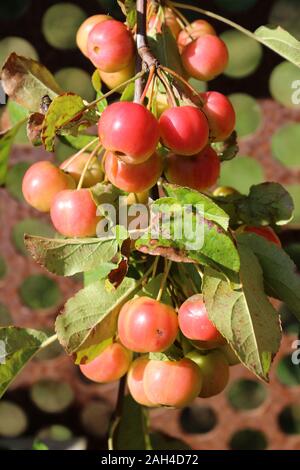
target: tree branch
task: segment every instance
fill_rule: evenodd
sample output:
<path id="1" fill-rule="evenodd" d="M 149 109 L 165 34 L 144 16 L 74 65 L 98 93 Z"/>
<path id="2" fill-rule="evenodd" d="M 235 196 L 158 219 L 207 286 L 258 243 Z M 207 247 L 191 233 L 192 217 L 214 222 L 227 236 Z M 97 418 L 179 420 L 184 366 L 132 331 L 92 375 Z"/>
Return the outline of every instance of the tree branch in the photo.
<path id="1" fill-rule="evenodd" d="M 154 66 L 158 67 L 159 63 L 152 53 L 148 45 L 147 38 L 146 18 L 147 16 L 147 0 L 137 0 L 137 47 L 138 53 L 142 60 L 143 65 L 149 69 Z"/>

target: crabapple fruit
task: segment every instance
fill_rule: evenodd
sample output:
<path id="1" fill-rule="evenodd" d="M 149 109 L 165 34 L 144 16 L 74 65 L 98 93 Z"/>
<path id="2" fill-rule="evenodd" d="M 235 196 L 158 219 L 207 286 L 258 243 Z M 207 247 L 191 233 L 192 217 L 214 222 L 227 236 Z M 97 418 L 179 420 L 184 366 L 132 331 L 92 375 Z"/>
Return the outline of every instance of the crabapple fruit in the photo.
<path id="1" fill-rule="evenodd" d="M 182 332 L 188 339 L 209 342 L 216 342 L 223 341 L 223 337 L 209 319 L 205 305 L 201 294 L 196 294 L 187 299 L 180 307 L 178 313 L 178 317 L 179 327 Z"/>
<path id="2" fill-rule="evenodd" d="M 68 174 L 72 176 L 72 177 L 77 185 L 87 162 L 90 157 L 90 153 L 86 152 L 78 155 L 74 160 L 72 156 L 63 162 L 59 167 L 63 170 Z M 103 180 L 104 175 L 100 161 L 95 156 L 91 161 L 84 175 L 82 187 L 84 188 L 93 186 L 99 182 Z"/>
<path id="3" fill-rule="evenodd" d="M 144 374 L 145 368 L 149 362 L 149 359 L 146 357 L 140 357 L 133 361 L 129 369 L 127 377 L 127 382 L 128 388 L 132 396 L 136 402 L 144 406 L 152 407 L 153 406 L 159 406 L 156 404 L 151 402 L 146 395 L 144 388 Z"/>
<path id="4" fill-rule="evenodd" d="M 129 193 L 127 196 L 126 200 L 126 204 L 128 207 L 134 204 L 146 204 L 148 203 L 149 195 L 149 190 L 138 193 Z"/>
<path id="5" fill-rule="evenodd" d="M 213 91 L 209 91 L 201 95 L 204 101 L 203 111 L 207 118 L 209 126 L 210 132 L 210 137 L 215 141 L 223 141 L 227 139 L 232 133 L 235 127 L 235 123 L 236 119 L 234 109 L 229 99 L 224 95 L 218 92 Z"/>
<path id="6" fill-rule="evenodd" d="M 145 368 L 143 381 L 145 393 L 149 400 L 154 403 L 158 403 L 161 405 L 169 406 L 178 408 L 186 406 L 198 396 L 201 390 L 202 382 L 201 372 L 198 366 L 187 357 L 178 361 L 164 361 L 150 360 Z"/>
<path id="7" fill-rule="evenodd" d="M 209 34 L 207 34 L 193 41 L 186 46 L 184 48 L 181 56 L 183 65 L 186 71 L 190 76 L 203 81 L 209 81 L 221 74 L 225 69 L 228 63 L 228 57 L 229 57 L 227 48 L 224 42 L 216 36 Z"/>
<path id="8" fill-rule="evenodd" d="M 234 194 L 238 195 L 239 193 L 237 190 L 231 187 L 227 186 L 219 186 L 221 187 L 217 187 L 213 192 L 213 196 L 218 197 L 225 197 L 230 196 Z"/>
<path id="9" fill-rule="evenodd" d="M 179 107 L 172 107 L 163 112 L 159 120 L 159 125 L 161 137 L 163 144 L 174 152 L 182 155 L 189 156 L 194 155 L 202 150 L 208 144 L 209 132 L 208 122 L 204 113 L 199 109 L 193 106 L 183 106 Z"/>
<path id="10" fill-rule="evenodd" d="M 124 346 L 117 342 L 110 344 L 94 359 L 89 363 L 80 365 L 81 372 L 89 379 L 95 382 L 104 383 L 115 381 L 119 379 L 127 373 L 133 356 L 131 351 L 127 350 Z"/>
<path id="11" fill-rule="evenodd" d="M 280 239 L 272 228 L 267 226 L 262 227 L 248 226 L 241 226 L 243 227 L 239 228 L 239 232 L 247 232 L 254 233 L 258 235 L 275 244 L 280 247 L 282 246 Z"/>
<path id="12" fill-rule="evenodd" d="M 154 116 L 143 106 L 137 103 L 129 102 L 116 102 L 107 107 L 100 117 L 98 128 L 100 140 L 105 149 L 113 152 L 126 163 L 133 164 L 138 164 L 145 161 L 155 152 L 159 139 L 159 127 L 158 122 Z"/>
<path id="13" fill-rule="evenodd" d="M 109 89 L 113 89 L 120 86 L 121 85 L 128 80 L 134 76 L 135 68 L 135 64 L 133 60 L 130 64 L 123 69 L 117 72 L 111 73 L 104 72 L 100 70 L 99 69 L 99 74 L 101 79 Z M 118 91 L 119 93 L 123 92 L 127 85 L 123 85 L 125 86 L 120 87 Z"/>
<path id="14" fill-rule="evenodd" d="M 104 161 L 104 167 L 107 178 L 113 185 L 122 190 L 130 193 L 131 192 L 140 193 L 149 190 L 156 183 L 162 172 L 162 160 L 158 153 L 155 153 L 146 161 L 137 165 L 130 165 L 125 163 L 121 160 L 112 152 L 107 152 Z"/>
<path id="15" fill-rule="evenodd" d="M 202 386 L 198 397 L 204 398 L 208 398 L 216 395 L 222 392 L 225 388 L 229 380 L 229 365 L 223 353 L 217 350 L 210 352 L 207 354 L 201 354 L 195 350 L 188 353 L 186 357 L 190 359 L 196 363 L 200 370 L 202 378 Z"/>
<path id="16" fill-rule="evenodd" d="M 72 177 L 48 161 L 42 161 L 32 164 L 25 174 L 22 183 L 22 189 L 23 195 L 27 203 L 36 209 L 42 212 L 46 212 L 50 211 L 51 205 L 57 193 L 63 190 L 75 188 L 75 182 Z"/>
<path id="17" fill-rule="evenodd" d="M 170 107 L 168 100 L 167 94 L 155 89 L 155 110 L 157 118 L 159 118 L 165 110 L 169 109 Z M 146 95 L 147 99 L 150 100 L 152 95 L 152 90 L 150 86 L 149 88 Z"/>
<path id="18" fill-rule="evenodd" d="M 172 307 L 147 297 L 139 297 L 126 302 L 119 313 L 118 322 L 118 332 L 120 340 L 127 348 L 133 351 L 142 353 L 149 352 L 161 352 L 169 348 L 175 340 L 178 332 L 178 324 L 177 315 L 175 311 Z"/>
<path id="19" fill-rule="evenodd" d="M 94 236 L 96 233 L 96 228 L 100 218 L 96 213 L 97 209 L 95 202 L 93 201 L 91 193 L 89 189 L 81 189 L 79 190 L 65 190 L 58 193 L 55 197 L 52 204 L 50 213 L 52 222 L 56 230 L 61 234 L 68 237 L 81 237 Z"/>
<path id="20" fill-rule="evenodd" d="M 212 35 L 216 35 L 216 31 L 210 23 L 202 19 L 198 19 L 190 24 L 180 31 L 177 40 L 177 44 L 180 52 L 189 44 L 194 40 L 204 35 L 208 34 Z"/>
<path id="21" fill-rule="evenodd" d="M 169 154 L 166 159 L 165 175 L 168 181 L 175 184 L 192 188 L 200 191 L 208 188 L 212 186 L 216 183 L 220 173 L 220 161 L 216 153 L 212 148 L 208 146 L 198 154 L 196 156 L 186 157 L 176 154 Z"/>
<path id="22" fill-rule="evenodd" d="M 76 42 L 78 47 L 85 56 L 88 57 L 88 46 L 87 48 L 89 34 L 95 25 L 112 18 L 110 16 L 102 14 L 98 14 L 100 15 L 94 15 L 88 18 L 82 23 L 77 32 L 76 38 Z"/>
<path id="23" fill-rule="evenodd" d="M 109 73 L 117 72 L 128 66 L 133 59 L 134 53 L 134 41 L 131 33 L 124 24 L 119 21 L 113 19 L 109 19 L 95 25 L 90 32 L 88 36 L 88 57 L 95 66 L 102 71 Z"/>

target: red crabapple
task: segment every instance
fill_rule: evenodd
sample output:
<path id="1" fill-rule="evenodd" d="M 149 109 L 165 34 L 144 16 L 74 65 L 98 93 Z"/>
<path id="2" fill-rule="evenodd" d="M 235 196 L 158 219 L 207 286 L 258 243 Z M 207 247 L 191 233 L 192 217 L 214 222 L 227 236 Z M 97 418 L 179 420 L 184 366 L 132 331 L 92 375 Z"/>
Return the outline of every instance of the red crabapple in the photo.
<path id="1" fill-rule="evenodd" d="M 162 172 L 162 159 L 156 152 L 146 161 L 137 165 L 130 165 L 125 163 L 121 160 L 112 152 L 108 152 L 105 156 L 104 163 L 105 172 L 108 179 L 113 185 L 122 190 L 128 192 L 133 192 L 137 193 L 149 190 L 156 183 Z"/>
<path id="2" fill-rule="evenodd" d="M 96 214 L 97 208 L 95 203 L 92 198 L 91 193 L 88 189 L 81 189 L 79 190 L 65 190 L 58 193 L 54 199 L 52 204 L 50 213 L 52 222 L 56 230 L 61 234 L 68 237 L 83 237 L 94 236 L 96 233 L 96 228 L 100 218 Z"/>
<path id="3" fill-rule="evenodd" d="M 159 127 L 158 122 L 154 116 L 145 107 L 140 104 L 131 102 L 116 102 L 107 107 L 100 117 L 98 128 L 100 140 L 105 149 L 116 153 L 118 157 L 127 163 L 132 164 L 138 164 L 145 161 L 155 152 L 159 139 Z"/>
<path id="4" fill-rule="evenodd" d="M 239 229 L 240 232 L 247 232 L 254 233 L 258 235 L 275 244 L 280 247 L 282 246 L 281 242 L 279 238 L 272 228 L 267 226 L 262 227 L 248 226 L 244 226 Z"/>
<path id="5" fill-rule="evenodd" d="M 160 352 L 169 348 L 175 340 L 178 332 L 178 324 L 177 315 L 174 309 L 167 305 L 147 297 L 139 297 L 128 301 L 121 309 L 118 320 L 118 332 L 120 340 L 127 348 L 133 351 L 142 353 L 149 352 Z"/>
<path id="6" fill-rule="evenodd" d="M 74 160 L 72 156 L 63 162 L 60 166 L 67 174 L 71 175 L 77 185 L 82 173 L 87 162 L 90 157 L 90 153 L 86 152 L 78 155 Z M 101 164 L 96 155 L 92 160 L 85 174 L 82 187 L 89 187 L 93 186 L 99 182 L 103 180 L 104 175 Z"/>
<path id="7" fill-rule="evenodd" d="M 212 148 L 208 146 L 197 155 L 190 157 L 185 157 L 175 154 L 171 154 L 167 156 L 166 161 L 165 175 L 168 181 L 175 184 L 192 188 L 200 191 L 208 188 L 212 186 L 216 183 L 220 173 L 220 161 L 216 153 Z"/>
<path id="8" fill-rule="evenodd" d="M 233 131 L 235 127 L 235 112 L 233 107 L 229 99 L 224 95 L 218 92 L 213 91 L 209 91 L 201 95 L 204 101 L 203 111 L 207 118 L 209 124 L 210 134 L 212 140 L 217 141 L 224 141 L 230 136 Z"/>
<path id="9" fill-rule="evenodd" d="M 146 395 L 151 402 L 173 407 L 184 407 L 194 400 L 199 395 L 202 384 L 202 379 L 200 369 L 194 362 L 187 358 L 176 361 L 164 361 L 150 360 L 145 368 L 143 384 Z"/>
<path id="10" fill-rule="evenodd" d="M 22 192 L 27 203 L 36 209 L 43 212 L 48 212 L 57 193 L 63 190 L 68 189 L 75 188 L 75 183 L 72 177 L 48 161 L 42 161 L 32 164 L 25 174 L 22 183 Z"/>
<path id="11" fill-rule="evenodd" d="M 144 406 L 149 406 L 147 407 L 155 406 L 159 406 L 151 402 L 148 398 L 145 393 L 144 386 L 144 374 L 145 368 L 149 362 L 149 359 L 146 357 L 140 357 L 133 361 L 128 372 L 127 378 L 127 382 L 128 388 L 132 396 L 136 402 Z"/>
<path id="12" fill-rule="evenodd" d="M 196 294 L 187 299 L 180 307 L 178 313 L 178 318 L 180 330 L 188 339 L 206 342 L 223 342 L 223 337 L 209 319 L 205 305 L 201 294 Z"/>
<path id="13" fill-rule="evenodd" d="M 77 45 L 78 47 L 85 56 L 88 57 L 88 37 L 90 32 L 96 24 L 98 24 L 109 19 L 113 19 L 111 17 L 107 15 L 100 14 L 98 15 L 94 15 L 86 19 L 81 25 L 77 32 L 76 39 Z"/>
<path id="14" fill-rule="evenodd" d="M 117 20 L 111 19 L 97 24 L 93 27 L 88 36 L 88 56 L 92 63 L 99 69 L 105 72 L 111 73 L 117 72 L 128 66 L 132 60 L 134 55 L 134 41 L 131 33 L 124 24 Z"/>
<path id="15" fill-rule="evenodd" d="M 122 345 L 117 342 L 108 345 L 97 357 L 87 364 L 80 365 L 80 370 L 87 378 L 95 382 L 104 383 L 115 381 L 119 379 L 127 373 L 132 359 L 132 352 L 128 350 Z"/>
<path id="16" fill-rule="evenodd" d="M 216 35 L 216 31 L 210 23 L 203 19 L 199 19 L 186 26 L 179 34 L 177 39 L 177 43 L 180 53 L 184 48 L 184 47 L 191 43 L 193 40 L 197 39 L 202 36 L 207 34 L 212 35 Z"/>
<path id="17" fill-rule="evenodd" d="M 182 106 L 180 107 L 172 107 L 163 112 L 159 120 L 160 133 L 163 144 L 173 152 L 182 155 L 189 156 L 194 155 L 202 150 L 208 144 L 209 131 L 208 122 L 204 113 L 196 107 L 192 106 Z"/>
<path id="18" fill-rule="evenodd" d="M 181 56 L 183 65 L 186 71 L 190 76 L 200 80 L 207 81 L 211 80 L 221 74 L 226 68 L 228 61 L 228 51 L 224 42 L 216 36 L 208 34 L 193 41 L 184 48 Z"/>
<path id="19" fill-rule="evenodd" d="M 229 365 L 224 354 L 220 351 L 216 350 L 204 355 L 195 350 L 188 353 L 186 357 L 187 357 L 196 363 L 200 370 L 202 378 L 202 386 L 199 397 L 204 398 L 208 398 L 217 395 L 223 391 L 228 383 L 229 379 Z"/>

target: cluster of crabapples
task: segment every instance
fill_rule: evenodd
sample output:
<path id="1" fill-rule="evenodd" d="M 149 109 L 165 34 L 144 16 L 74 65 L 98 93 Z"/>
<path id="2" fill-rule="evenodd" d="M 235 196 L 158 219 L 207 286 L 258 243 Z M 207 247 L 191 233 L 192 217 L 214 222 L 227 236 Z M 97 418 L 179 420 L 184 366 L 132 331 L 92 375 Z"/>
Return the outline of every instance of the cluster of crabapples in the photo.
<path id="1" fill-rule="evenodd" d="M 186 76 L 191 77 L 204 81 L 212 80 L 224 71 L 228 63 L 228 51 L 226 45 L 217 35 L 215 30 L 211 24 L 201 18 L 185 26 L 181 20 L 171 8 L 160 8 L 158 12 L 151 11 L 150 6 L 147 17 L 147 33 L 161 33 L 163 24 L 168 27 L 176 42 Z M 122 22 L 118 21 L 107 15 L 100 14 L 92 16 L 85 20 L 79 29 L 77 35 L 77 44 L 82 53 L 88 58 L 99 71 L 102 81 L 110 88 L 114 88 L 132 77 L 135 70 L 135 52 L 134 31 L 130 31 Z"/>
<path id="2" fill-rule="evenodd" d="M 229 378 L 229 366 L 239 362 L 232 350 L 209 319 L 201 293 L 187 299 L 179 308 L 178 313 L 170 306 L 148 297 L 136 297 L 124 304 L 119 313 L 117 332 L 117 340 L 109 345 L 95 358 L 86 364 L 80 365 L 81 372 L 90 380 L 101 383 L 105 383 L 119 379 L 127 373 L 127 385 L 132 396 L 139 404 L 150 407 L 164 406 L 179 407 L 185 406 L 197 397 L 207 398 L 222 392 L 226 386 Z M 189 342 L 189 350 L 184 357 L 174 360 L 169 360 L 165 354 L 166 361 L 157 359 L 148 353 L 161 353 L 169 349 L 173 344 L 180 343 L 184 336 L 184 341 Z"/>
<path id="3" fill-rule="evenodd" d="M 199 95 L 201 105 L 185 104 L 177 107 L 171 99 L 158 104 L 159 112 L 154 116 L 146 91 L 147 106 L 142 102 L 113 102 L 102 112 L 98 125 L 99 143 L 91 153 L 80 151 L 65 161 L 58 167 L 49 161 L 40 161 L 32 165 L 25 174 L 22 187 L 25 200 L 37 210 L 50 213 L 53 224 L 58 233 L 66 237 L 87 237 L 96 235 L 96 228 L 100 218 L 91 188 L 104 179 L 128 195 L 128 206 L 131 200 L 147 202 L 149 191 L 162 175 L 172 183 L 202 191 L 214 186 L 219 176 L 220 160 L 212 146 L 212 142 L 222 142 L 230 136 L 235 126 L 235 112 L 228 98 L 214 90 Z M 101 383 L 114 381 L 127 374 L 127 382 L 130 393 L 137 402 L 146 406 L 164 406 L 183 407 L 199 396 L 205 398 L 220 393 L 226 386 L 229 376 L 229 366 L 239 362 L 233 351 L 209 319 L 202 295 L 198 294 L 187 299 L 176 312 L 173 307 L 147 297 L 135 297 L 124 304 L 120 310 L 116 335 L 94 359 L 80 366 L 82 373 L 91 380 Z M 133 77 L 136 52 L 134 34 L 126 25 L 105 15 L 97 15 L 87 19 L 80 28 L 77 35 L 78 46 L 97 68 L 102 81 L 110 88 L 118 87 Z M 212 25 L 201 19 L 183 28 L 172 10 L 165 8 L 163 18 L 177 42 L 186 76 L 206 81 L 211 80 L 225 69 L 228 59 L 226 45 L 217 37 Z M 280 246 L 280 240 L 270 227 L 241 226 L 238 231 L 253 232 Z M 161 27 L 162 15 L 149 15 L 148 30 Z M 175 359 L 167 352 L 172 347 L 183 353 Z M 231 188 L 218 190 L 214 195 L 220 197 L 228 195 Z M 164 361 L 154 354 L 164 353 Z"/>
<path id="4" fill-rule="evenodd" d="M 127 386 L 132 397 L 141 405 L 148 407 L 166 406 L 179 408 L 188 405 L 197 397 L 208 398 L 223 392 L 229 380 L 229 368 L 240 363 L 234 351 L 209 318 L 202 294 L 196 294 L 185 300 L 176 313 L 174 307 L 148 297 L 135 297 L 124 304 L 118 313 L 117 330 L 113 340 L 101 350 L 100 354 L 87 363 L 79 365 L 84 376 L 97 383 L 106 383 L 116 381 L 127 374 Z M 255 233 L 280 247 L 281 242 L 271 227 L 240 226 L 239 231 Z M 172 356 L 172 350 L 175 346 L 178 356 Z"/>
<path id="5" fill-rule="evenodd" d="M 35 163 L 26 173 L 23 182 L 23 193 L 27 202 L 37 209 L 45 212 L 49 211 L 55 229 L 64 236 L 73 237 L 94 236 L 100 218 L 89 188 L 105 179 L 124 192 L 137 194 L 137 200 L 145 201 L 145 196 L 163 174 L 169 182 L 199 190 L 205 190 L 216 184 L 220 170 L 220 160 L 210 143 L 223 141 L 231 135 L 235 125 L 235 114 L 229 99 L 220 93 L 211 91 L 201 95 L 201 108 L 194 105 L 173 106 L 167 100 L 160 115 L 155 116 L 143 103 L 131 102 L 116 102 L 109 105 L 101 115 L 98 126 L 99 140 L 106 153 L 91 158 L 87 152 L 72 156 L 58 168 L 46 161 Z M 115 86 L 132 76 L 136 52 L 133 34 L 126 25 L 105 15 L 97 15 L 87 19 L 79 29 L 77 39 L 79 47 L 98 69 L 101 79 L 110 87 Z M 227 62 L 227 47 L 216 35 L 211 25 L 202 19 L 181 30 L 173 11 L 165 9 L 165 19 L 177 41 L 187 73 L 207 81 L 221 73 Z M 148 28 L 156 27 L 158 18 L 151 16 Z"/>
<path id="6" fill-rule="evenodd" d="M 160 108 L 159 115 L 155 115 L 141 102 L 115 102 L 109 105 L 100 116 L 98 126 L 99 144 L 105 150 L 91 153 L 81 151 L 69 158 L 58 168 L 49 161 L 41 161 L 32 165 L 23 178 L 23 192 L 25 200 L 37 210 L 50 213 L 54 227 L 62 236 L 73 237 L 94 236 L 100 219 L 90 188 L 105 179 L 128 195 L 128 206 L 131 200 L 146 203 L 148 199 L 148 192 L 163 174 L 169 182 L 202 191 L 214 186 L 219 176 L 220 161 L 211 143 L 225 141 L 235 128 L 235 112 L 227 97 L 215 90 L 200 95 L 201 105 L 187 105 L 177 106 L 166 100 Z M 101 79 L 110 87 L 118 85 L 132 75 L 136 52 L 133 32 L 124 24 L 106 15 L 96 15 L 87 19 L 78 30 L 77 41 L 79 47 L 98 69 Z M 164 8 L 163 12 L 148 15 L 148 30 L 160 29 L 162 20 L 169 28 L 177 42 L 186 73 L 202 80 L 210 80 L 224 70 L 228 59 L 226 46 L 217 36 L 212 26 L 204 20 L 198 20 L 183 28 L 175 13 L 169 8 Z M 259 229 L 269 233 L 270 229 Z"/>
<path id="7" fill-rule="evenodd" d="M 207 189 L 216 183 L 220 170 L 220 162 L 216 153 L 210 145 L 213 141 L 217 142 L 226 140 L 231 134 L 235 125 L 235 112 L 229 100 L 221 93 L 211 91 L 200 95 L 201 109 L 196 106 L 170 106 L 167 94 L 157 94 L 157 116 L 153 116 L 142 104 L 125 102 L 112 104 L 102 115 L 99 124 L 99 138 L 107 152 L 105 157 L 104 166 L 107 177 L 117 187 L 128 192 L 140 192 L 151 188 L 163 172 L 169 182 L 201 190 Z M 132 77 L 134 72 L 135 46 L 133 34 L 124 24 L 105 15 L 96 15 L 87 19 L 81 26 L 77 35 L 77 43 L 82 52 L 87 56 L 98 70 L 102 81 L 110 88 L 114 88 Z M 228 51 L 223 41 L 217 37 L 214 28 L 204 20 L 197 20 L 184 28 L 180 27 L 180 21 L 169 7 L 148 17 L 148 31 L 154 30 L 161 31 L 162 21 L 167 25 L 177 42 L 185 71 L 188 76 L 207 81 L 222 73 L 228 63 Z M 169 151 L 164 161 L 156 150 L 159 142 Z"/>

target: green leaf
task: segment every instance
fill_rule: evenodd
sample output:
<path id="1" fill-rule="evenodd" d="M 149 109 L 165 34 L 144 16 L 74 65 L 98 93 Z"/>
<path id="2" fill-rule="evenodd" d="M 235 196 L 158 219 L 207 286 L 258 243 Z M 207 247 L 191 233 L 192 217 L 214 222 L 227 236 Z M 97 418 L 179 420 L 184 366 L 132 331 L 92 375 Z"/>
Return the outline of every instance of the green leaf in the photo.
<path id="1" fill-rule="evenodd" d="M 297 66 L 300 67 L 300 42 L 289 33 L 285 30 L 279 26 L 275 27 L 261 26 L 255 31 L 254 35 L 260 42 L 274 51 L 281 56 Z"/>
<path id="2" fill-rule="evenodd" d="M 271 183 L 268 182 L 253 186 L 251 186 L 249 194 L 246 198 L 242 198 L 238 203 L 238 214 L 242 221 L 248 224 L 265 225 L 283 225 L 288 223 L 293 217 L 294 206 L 293 201 L 290 195 L 284 187 L 277 183 Z"/>
<path id="3" fill-rule="evenodd" d="M 162 24 L 161 32 L 151 31 L 148 35 L 148 39 L 149 45 L 155 57 L 159 60 L 160 64 L 168 67 L 182 76 L 184 74 L 180 56 L 178 48 L 176 41 L 169 28 L 164 24 Z"/>
<path id="4" fill-rule="evenodd" d="M 112 444 L 113 450 L 147 450 L 150 446 L 149 437 L 147 427 L 147 419 L 146 410 L 133 399 L 130 394 L 123 397 L 122 412 L 122 417 L 116 422 L 115 429 L 112 436 Z"/>
<path id="5" fill-rule="evenodd" d="M 75 136 L 69 135 L 63 135 L 59 136 L 59 140 L 63 142 L 64 144 L 68 145 L 76 150 L 80 150 L 84 147 L 91 142 L 96 139 L 97 136 L 93 135 L 91 135 L 79 134 Z M 95 149 L 95 148 L 99 143 L 99 141 L 96 141 L 95 144 L 90 146 L 89 149 L 90 152 Z"/>
<path id="6" fill-rule="evenodd" d="M 96 337 L 92 337 L 88 339 L 80 349 L 76 352 L 75 357 L 75 364 L 79 365 L 81 364 L 85 364 L 91 361 L 101 354 L 113 341 L 113 338 L 111 337 L 103 341 L 101 339 L 98 341 L 97 337 L 101 329 L 97 329 Z"/>
<path id="7" fill-rule="evenodd" d="M 196 7 L 198 6 L 184 4 L 184 8 L 198 13 L 203 14 L 222 22 L 235 29 L 258 41 L 278 54 L 296 65 L 300 68 L 300 43 L 289 33 L 279 26 L 278 27 L 262 26 L 257 29 L 254 33 L 242 27 L 238 24 L 213 12 Z M 175 5 L 179 7 L 179 4 Z"/>
<path id="8" fill-rule="evenodd" d="M 96 337 L 95 344 L 114 336 L 116 328 L 116 321 L 119 310 L 124 302 L 133 294 L 136 287 L 136 281 L 129 278 L 125 278 L 119 287 L 115 289 L 104 281 L 100 281 L 93 283 L 81 290 L 73 297 L 69 299 L 65 305 L 63 312 L 56 318 L 56 331 L 60 342 L 69 354 L 76 353 L 81 347 L 85 348 L 88 341 Z"/>
<path id="9" fill-rule="evenodd" d="M 95 70 L 92 76 L 92 84 L 96 92 L 100 92 L 101 90 L 102 84 L 100 74 L 98 69 L 95 69 Z"/>
<path id="10" fill-rule="evenodd" d="M 97 104 L 97 108 L 100 113 L 101 113 L 105 110 L 108 105 L 107 99 L 102 97 L 105 96 L 101 90 L 97 92 L 97 94 L 96 98 L 98 99 L 102 98 L 101 99 Z"/>
<path id="11" fill-rule="evenodd" d="M 1 75 L 2 85 L 5 92 L 11 99 L 32 112 L 39 112 L 42 98 L 46 95 L 53 99 L 62 92 L 51 73 L 41 64 L 33 60 L 12 53 L 3 66 Z"/>
<path id="12" fill-rule="evenodd" d="M 37 451 L 45 450 L 49 450 L 49 448 L 42 442 L 38 440 L 33 441 L 32 450 L 39 450 Z"/>
<path id="13" fill-rule="evenodd" d="M 294 210 L 294 204 L 290 195 L 283 186 L 277 183 L 266 182 L 251 187 L 248 196 L 242 195 L 238 193 L 232 194 L 225 197 L 213 197 L 214 201 L 230 216 L 230 224 L 233 225 L 244 223 L 250 225 L 283 225 L 292 219 Z"/>
<path id="14" fill-rule="evenodd" d="M 261 268 L 256 257 L 250 249 L 244 245 L 239 245 L 239 251 L 241 262 L 240 277 L 242 288 L 234 290 L 223 276 L 211 269 L 205 269 L 203 285 L 203 292 L 206 308 L 210 319 L 229 343 L 245 366 L 256 375 L 267 382 L 272 361 L 280 346 L 281 332 L 279 317 L 264 292 L 263 276 Z"/>
<path id="15" fill-rule="evenodd" d="M 96 269 L 92 271 L 85 272 L 84 275 L 84 286 L 87 287 L 88 285 L 100 280 L 105 280 L 108 276 L 111 271 L 118 268 L 118 264 L 114 263 L 101 263 L 101 265 Z"/>
<path id="16" fill-rule="evenodd" d="M 150 433 L 151 448 L 154 450 L 191 450 L 191 447 L 190 447 L 184 442 L 180 440 L 164 434 L 160 432 Z"/>
<path id="17" fill-rule="evenodd" d="M 165 183 L 163 187 L 168 197 L 176 198 L 180 204 L 185 205 L 191 205 L 195 206 L 199 204 L 203 206 L 203 215 L 207 220 L 211 220 L 219 225 L 226 231 L 229 225 L 229 217 L 227 213 L 222 209 L 211 199 L 207 196 L 197 191 L 191 189 Z"/>
<path id="18" fill-rule="evenodd" d="M 235 130 L 228 139 L 227 139 L 223 142 L 212 143 L 212 146 L 217 153 L 221 161 L 227 161 L 231 160 L 237 156 L 239 149 L 239 147 L 237 141 L 237 134 Z"/>
<path id="19" fill-rule="evenodd" d="M 2 132 L 0 132 L 0 185 L 4 184 L 6 179 L 9 158 L 12 146 L 15 138 L 19 130 L 25 122 L 26 118 L 16 124 L 12 128 Z"/>
<path id="20" fill-rule="evenodd" d="M 53 152 L 54 148 L 54 140 L 56 135 L 60 129 L 70 123 L 73 118 L 83 112 L 85 108 L 83 100 L 81 97 L 72 93 L 66 93 L 55 98 L 50 105 L 46 114 L 42 130 L 42 141 L 47 151 Z"/>
<path id="21" fill-rule="evenodd" d="M 127 85 L 122 93 L 121 98 L 120 96 L 120 101 L 126 101 L 130 102 L 134 100 L 135 84 L 132 82 Z"/>
<path id="22" fill-rule="evenodd" d="M 135 25 L 137 21 L 137 17 L 136 2 L 135 0 L 117 0 L 119 5 L 120 5 L 122 11 L 126 17 L 126 21 L 130 29 L 132 29 Z"/>
<path id="23" fill-rule="evenodd" d="M 300 322 L 300 277 L 294 263 L 285 251 L 273 243 L 268 241 L 262 237 L 253 233 L 244 233 L 237 236 L 239 245 L 249 247 L 257 257 L 263 271 L 264 281 L 265 287 L 269 295 L 282 300 L 295 315 Z"/>
<path id="24" fill-rule="evenodd" d="M 0 328 L 0 399 L 17 375 L 30 360 L 43 346 L 47 340 L 48 337 L 46 333 L 30 329 L 25 329 L 17 327 L 9 327 L 5 328 Z"/>
<path id="25" fill-rule="evenodd" d="M 65 276 L 71 276 L 80 272 L 91 271 L 95 269 L 100 265 L 104 263 L 111 262 L 118 252 L 118 243 L 114 238 L 108 239 L 91 238 L 83 239 L 53 239 L 29 235 L 25 234 L 25 246 L 37 263 L 44 267 L 49 271 L 55 274 Z"/>
<path id="26" fill-rule="evenodd" d="M 20 122 L 20 121 L 24 121 L 24 119 L 28 117 L 29 113 L 29 111 L 11 99 L 8 99 L 8 100 L 6 108 L 8 112 L 9 116 L 10 124 L 13 126 Z"/>
<path id="27" fill-rule="evenodd" d="M 164 256 L 176 262 L 194 262 L 212 266 L 226 271 L 239 272 L 239 256 L 233 241 L 229 235 L 219 226 L 202 216 L 198 217 L 193 212 L 184 210 L 184 207 L 174 198 L 161 198 L 154 203 L 151 207 L 152 217 L 151 215 L 152 227 L 136 241 L 136 247 L 139 251 L 153 255 L 159 255 Z"/>
<path id="28" fill-rule="evenodd" d="M 172 346 L 163 352 L 161 352 L 149 353 L 149 359 L 159 361 L 178 361 L 183 358 L 183 354 L 182 350 L 177 347 L 173 344 Z"/>

